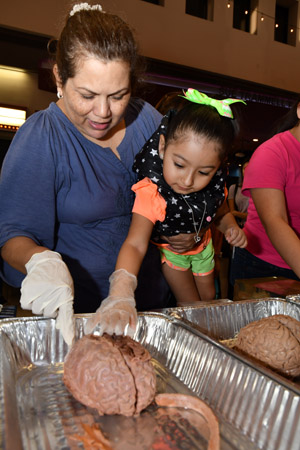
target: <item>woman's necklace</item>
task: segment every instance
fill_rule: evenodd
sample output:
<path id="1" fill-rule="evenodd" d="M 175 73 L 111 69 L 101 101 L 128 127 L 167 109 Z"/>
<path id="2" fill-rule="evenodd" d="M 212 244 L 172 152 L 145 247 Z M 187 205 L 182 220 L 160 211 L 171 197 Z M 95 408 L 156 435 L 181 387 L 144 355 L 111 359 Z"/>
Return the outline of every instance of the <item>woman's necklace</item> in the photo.
<path id="1" fill-rule="evenodd" d="M 183 195 L 181 195 L 182 198 L 185 202 L 191 211 L 193 220 L 193 225 L 195 230 L 196 236 L 194 236 L 194 239 L 196 243 L 199 243 L 201 241 L 202 237 L 199 236 L 200 231 L 202 227 L 203 222 L 206 211 L 207 202 L 204 200 L 204 211 L 201 220 L 201 222 L 198 229 L 197 228 L 197 222 L 196 222 L 192 206 L 190 205 Z"/>

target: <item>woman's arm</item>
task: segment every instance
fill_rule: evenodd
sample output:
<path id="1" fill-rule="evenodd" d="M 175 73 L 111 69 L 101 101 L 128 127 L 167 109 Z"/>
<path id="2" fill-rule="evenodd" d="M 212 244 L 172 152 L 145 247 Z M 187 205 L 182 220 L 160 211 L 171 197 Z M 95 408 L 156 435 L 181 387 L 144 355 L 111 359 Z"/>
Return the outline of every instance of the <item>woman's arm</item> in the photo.
<path id="1" fill-rule="evenodd" d="M 133 336 L 138 320 L 135 303 L 134 294 L 137 284 L 137 276 L 145 254 L 147 250 L 154 224 L 148 219 L 137 213 L 133 213 L 132 219 L 128 235 L 121 248 L 118 257 L 115 270 L 109 278 L 110 286 L 108 297 L 102 301 L 100 306 L 92 317 L 87 322 L 85 326 L 85 333 L 91 333 L 95 326 L 100 324 L 101 335 L 105 332 L 112 334 L 123 334 L 127 327 L 127 335 Z"/>
<path id="2" fill-rule="evenodd" d="M 268 236 L 273 246 L 284 260 L 291 268 L 295 272 L 298 277 L 300 277 L 300 240 L 289 224 L 284 193 L 280 190 L 276 189 L 257 188 L 255 189 L 250 189 L 251 195 L 258 214 Z"/>
<path id="3" fill-rule="evenodd" d="M 25 264 L 29 261 L 33 254 L 39 253 L 49 249 L 38 245 L 31 239 L 27 237 L 23 236 L 19 236 L 10 239 L 4 244 L 1 250 L 1 255 L 4 261 L 6 261 L 9 265 L 18 270 L 24 274 L 26 274 Z"/>
<path id="4" fill-rule="evenodd" d="M 161 236 L 161 238 L 165 241 L 170 244 L 167 248 L 171 251 L 174 251 L 178 253 L 184 253 L 193 249 L 196 245 L 194 237 L 197 233 L 191 233 L 187 234 L 180 234 L 172 236 Z M 199 234 L 203 234 L 205 233 L 201 233 Z"/>
<path id="5" fill-rule="evenodd" d="M 121 248 L 117 260 L 115 270 L 124 269 L 128 272 L 137 276 L 144 257 L 147 250 L 154 225 L 150 220 L 139 214 L 133 213 L 132 219 L 128 235 Z"/>

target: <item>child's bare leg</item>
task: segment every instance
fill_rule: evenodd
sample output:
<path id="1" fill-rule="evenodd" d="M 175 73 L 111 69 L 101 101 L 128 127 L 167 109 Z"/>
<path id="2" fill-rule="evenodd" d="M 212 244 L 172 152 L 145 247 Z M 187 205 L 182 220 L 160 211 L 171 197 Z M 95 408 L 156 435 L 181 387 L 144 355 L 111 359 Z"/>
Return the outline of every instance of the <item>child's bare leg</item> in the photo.
<path id="1" fill-rule="evenodd" d="M 214 278 L 214 272 L 204 276 L 195 276 L 194 278 L 200 298 L 203 301 L 209 301 L 215 299 L 216 295 L 215 283 Z"/>
<path id="2" fill-rule="evenodd" d="M 162 266 L 162 270 L 165 277 L 178 303 L 182 304 L 196 302 L 200 301 L 200 299 L 193 274 L 190 270 L 182 271 L 171 268 L 166 262 Z"/>

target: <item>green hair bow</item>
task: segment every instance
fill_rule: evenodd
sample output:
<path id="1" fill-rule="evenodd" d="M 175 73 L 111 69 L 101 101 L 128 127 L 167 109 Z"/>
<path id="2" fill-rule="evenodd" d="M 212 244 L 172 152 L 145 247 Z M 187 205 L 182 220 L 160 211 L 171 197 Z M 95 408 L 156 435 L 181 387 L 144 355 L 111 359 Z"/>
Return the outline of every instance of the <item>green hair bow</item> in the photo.
<path id="1" fill-rule="evenodd" d="M 212 98 L 208 97 L 207 95 L 196 90 L 191 88 L 189 88 L 182 97 L 192 102 L 205 105 L 209 105 L 215 108 L 221 116 L 233 118 L 233 114 L 231 109 L 229 105 L 236 102 L 241 102 L 247 105 L 243 100 L 235 99 L 229 99 L 219 100 Z"/>

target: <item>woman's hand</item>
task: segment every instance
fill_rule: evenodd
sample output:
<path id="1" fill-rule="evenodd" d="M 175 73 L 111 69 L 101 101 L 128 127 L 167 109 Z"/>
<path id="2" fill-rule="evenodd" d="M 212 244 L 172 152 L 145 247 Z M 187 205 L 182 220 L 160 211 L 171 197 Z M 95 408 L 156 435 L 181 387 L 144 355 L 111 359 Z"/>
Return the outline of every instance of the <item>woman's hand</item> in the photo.
<path id="1" fill-rule="evenodd" d="M 25 266 L 27 271 L 27 274 L 24 279 L 21 286 L 21 295 L 20 299 L 21 307 L 26 310 L 32 310 L 33 314 L 43 315 L 45 317 L 51 317 L 56 318 L 56 328 L 59 329 L 65 341 L 68 345 L 72 345 L 75 334 L 75 322 L 73 308 L 74 289 L 73 285 L 73 281 L 69 271 L 60 254 L 53 251 L 47 250 L 43 252 L 34 254 Z"/>
<path id="2" fill-rule="evenodd" d="M 181 234 L 174 236 L 161 236 L 161 238 L 165 241 L 170 244 L 167 248 L 171 251 L 174 251 L 178 253 L 183 253 L 192 250 L 196 243 L 194 238 L 196 234 L 194 233 L 192 234 Z"/>

